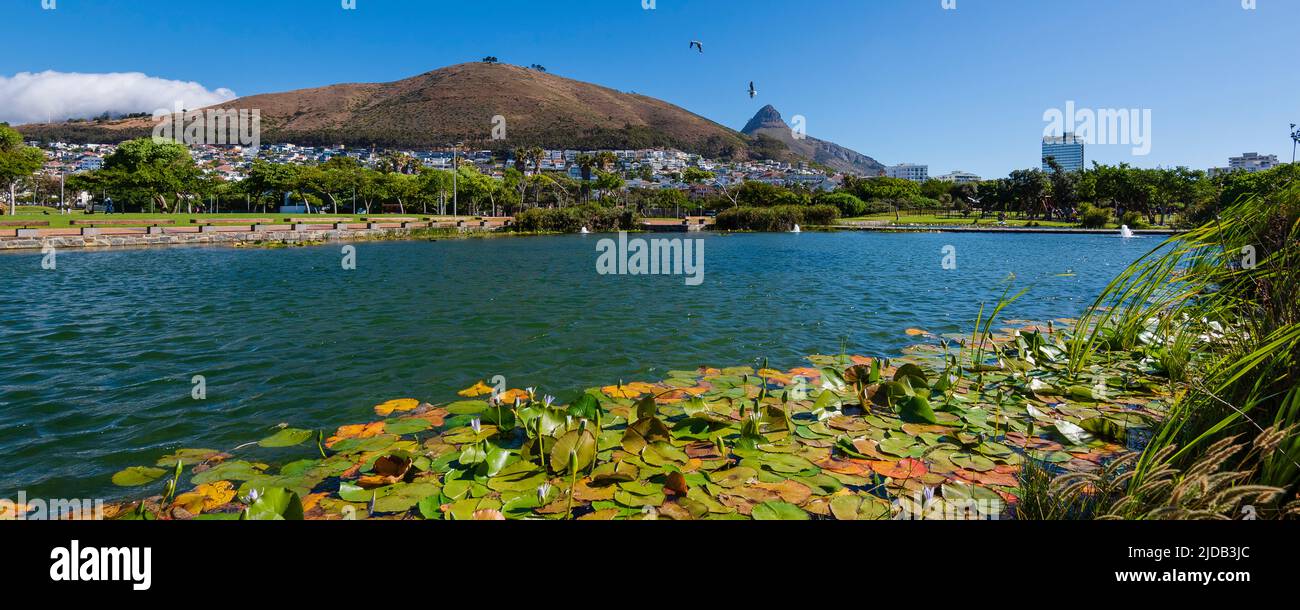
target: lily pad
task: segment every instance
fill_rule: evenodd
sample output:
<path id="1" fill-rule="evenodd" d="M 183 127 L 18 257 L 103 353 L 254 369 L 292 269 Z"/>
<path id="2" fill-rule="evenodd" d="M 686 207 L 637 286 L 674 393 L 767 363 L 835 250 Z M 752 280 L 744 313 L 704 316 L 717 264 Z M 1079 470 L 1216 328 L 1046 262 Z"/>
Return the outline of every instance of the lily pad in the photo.
<path id="1" fill-rule="evenodd" d="M 259 446 L 266 448 L 278 448 L 294 446 L 301 444 L 314 436 L 316 432 L 309 430 L 290 428 L 285 428 L 271 436 L 263 439 L 258 442 Z"/>
<path id="2" fill-rule="evenodd" d="M 160 468 L 137 466 L 127 468 L 117 473 L 112 476 L 112 482 L 116 485 L 122 487 L 133 487 L 145 485 L 158 479 L 168 472 L 167 470 Z"/>
<path id="3" fill-rule="evenodd" d="M 770 501 L 759 504 L 753 507 L 752 516 L 755 520 L 808 520 L 809 516 L 807 512 L 795 505 L 782 501 Z"/>

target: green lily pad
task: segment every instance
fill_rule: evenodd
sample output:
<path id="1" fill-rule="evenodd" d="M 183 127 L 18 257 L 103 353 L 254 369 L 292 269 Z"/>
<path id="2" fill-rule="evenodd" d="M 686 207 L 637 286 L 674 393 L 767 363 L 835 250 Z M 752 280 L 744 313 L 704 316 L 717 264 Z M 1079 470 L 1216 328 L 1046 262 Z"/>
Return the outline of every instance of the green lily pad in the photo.
<path id="1" fill-rule="evenodd" d="M 133 487 L 145 485 L 158 479 L 168 472 L 165 469 L 139 466 L 127 468 L 117 473 L 112 476 L 112 482 L 116 485 L 122 487 Z"/>
<path id="2" fill-rule="evenodd" d="M 184 466 L 191 466 L 195 464 L 201 463 L 221 453 L 220 451 L 208 449 L 187 449 L 178 450 L 159 459 L 155 465 L 159 467 L 174 467 L 178 461 Z"/>
<path id="3" fill-rule="evenodd" d="M 752 514 L 753 519 L 758 520 L 808 520 L 809 516 L 807 512 L 795 505 L 787 502 L 779 501 L 768 501 L 753 507 Z"/>
<path id="4" fill-rule="evenodd" d="M 258 445 L 265 448 L 278 448 L 294 446 L 301 444 L 314 436 L 316 432 L 309 430 L 290 428 L 285 428 L 270 436 L 259 441 Z"/>
<path id="5" fill-rule="evenodd" d="M 266 468 L 265 464 L 255 464 L 243 460 L 225 462 L 195 475 L 191 478 L 191 482 L 196 485 L 215 482 L 220 480 L 243 481 L 262 475 Z"/>
<path id="6" fill-rule="evenodd" d="M 270 488 L 261 491 L 259 498 L 248 507 L 241 518 L 245 520 L 304 520 L 303 506 L 297 493 L 281 488 Z"/>
<path id="7" fill-rule="evenodd" d="M 921 423 L 938 424 L 937 420 L 928 400 L 924 396 L 915 395 L 901 405 L 899 413 L 902 420 L 911 423 Z"/>

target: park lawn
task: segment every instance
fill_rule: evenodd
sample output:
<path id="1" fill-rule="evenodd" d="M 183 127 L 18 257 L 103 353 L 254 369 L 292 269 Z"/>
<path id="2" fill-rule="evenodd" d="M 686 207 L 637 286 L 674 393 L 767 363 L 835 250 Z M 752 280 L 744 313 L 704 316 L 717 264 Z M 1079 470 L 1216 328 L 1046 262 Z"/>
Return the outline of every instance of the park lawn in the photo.
<path id="1" fill-rule="evenodd" d="M 71 226 L 70 221 L 101 220 L 121 221 L 126 220 L 140 221 L 144 227 L 149 221 L 164 220 L 174 220 L 174 226 L 193 226 L 192 219 L 234 221 L 244 218 L 262 218 L 282 221 L 287 225 L 292 218 L 309 218 L 317 215 L 323 218 L 347 218 L 354 222 L 361 222 L 361 218 L 375 219 L 392 218 L 420 218 L 429 217 L 441 221 L 455 220 L 452 216 L 427 215 L 418 213 L 381 215 L 377 214 L 352 215 L 346 214 L 327 214 L 231 213 L 209 214 L 122 213 L 89 215 L 79 211 L 68 214 L 60 214 L 54 209 L 19 205 L 17 215 L 0 215 L 0 221 L 49 221 L 49 228 L 67 228 Z M 476 218 L 462 215 L 460 218 Z"/>
<path id="2" fill-rule="evenodd" d="M 960 216 L 948 216 L 941 214 L 921 214 L 911 213 L 903 214 L 896 220 L 894 213 L 885 213 L 867 216 L 841 219 L 842 222 L 852 221 L 857 222 L 886 222 L 892 225 L 935 225 L 958 226 L 998 226 L 997 216 L 990 216 L 980 219 L 975 216 L 964 218 Z M 1032 221 L 1025 219 L 1008 218 L 1005 226 L 1020 227 L 1026 226 L 1031 222 L 1037 222 L 1036 226 L 1047 227 L 1070 228 L 1078 227 L 1077 223 L 1038 220 Z"/>

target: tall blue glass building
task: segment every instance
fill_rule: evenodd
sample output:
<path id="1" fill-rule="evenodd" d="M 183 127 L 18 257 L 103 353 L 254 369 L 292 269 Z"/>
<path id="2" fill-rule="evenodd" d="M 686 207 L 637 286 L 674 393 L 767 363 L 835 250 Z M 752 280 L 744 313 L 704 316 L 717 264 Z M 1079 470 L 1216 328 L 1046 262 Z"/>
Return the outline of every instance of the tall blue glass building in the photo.
<path id="1" fill-rule="evenodd" d="M 1051 171 L 1046 161 L 1047 157 L 1053 157 L 1060 166 L 1066 171 L 1082 171 L 1085 167 L 1085 146 L 1083 140 L 1073 133 L 1067 133 L 1062 136 L 1052 136 L 1044 137 L 1042 143 L 1042 171 Z"/>

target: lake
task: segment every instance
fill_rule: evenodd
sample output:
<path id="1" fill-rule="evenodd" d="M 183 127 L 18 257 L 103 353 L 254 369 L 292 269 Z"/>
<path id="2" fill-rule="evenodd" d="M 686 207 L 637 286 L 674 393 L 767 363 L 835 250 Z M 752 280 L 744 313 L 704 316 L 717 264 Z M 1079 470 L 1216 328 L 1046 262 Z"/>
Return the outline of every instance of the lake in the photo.
<path id="1" fill-rule="evenodd" d="M 1009 273 L 1031 292 L 1007 310 L 1005 318 L 1044 319 L 1077 316 L 1121 269 L 1154 247 L 1159 240 L 1086 235 L 907 234 L 839 233 L 700 235 L 705 247 L 703 285 L 688 287 L 681 276 L 598 275 L 596 269 L 598 235 L 356 243 L 356 269 L 343 270 L 343 244 L 289 249 L 185 248 L 58 252 L 56 270 L 44 270 L 37 252 L 0 254 L 0 497 L 121 497 L 131 491 L 113 487 L 108 478 L 123 467 L 148 464 L 175 447 L 226 449 L 265 437 L 277 423 L 324 430 L 373 419 L 372 405 L 400 396 L 445 403 L 474 382 L 502 374 L 510 387 L 537 386 L 540 392 L 569 398 L 586 387 L 663 378 L 669 369 L 756 364 L 766 357 L 778 368 L 798 366 L 813 353 L 895 354 L 910 343 L 909 327 L 940 333 L 970 331 L 981 302 L 995 303 Z M 192 399 L 193 378 L 205 378 L 207 400 Z M 942 269 L 945 246 L 955 247 L 957 269 Z"/>

